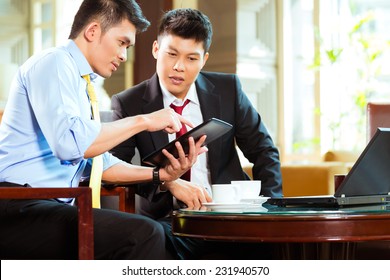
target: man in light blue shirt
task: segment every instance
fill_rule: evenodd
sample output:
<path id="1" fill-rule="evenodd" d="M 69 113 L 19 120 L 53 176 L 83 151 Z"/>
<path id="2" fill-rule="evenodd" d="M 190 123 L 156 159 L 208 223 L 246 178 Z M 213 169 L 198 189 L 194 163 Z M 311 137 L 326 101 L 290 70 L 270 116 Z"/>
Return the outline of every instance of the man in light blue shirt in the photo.
<path id="1" fill-rule="evenodd" d="M 101 129 L 101 124 L 91 119 L 91 111 L 85 109 L 90 107 L 88 96 L 86 92 L 86 83 L 80 76 L 87 74 L 94 75 L 90 65 L 74 41 L 69 40 L 65 46 L 48 50 L 28 60 L 17 73 L 7 105 L 6 116 L 0 129 L 0 181 L 6 181 L 21 184 L 27 183 L 32 186 L 42 187 L 63 186 L 78 186 L 83 171 L 88 163 L 83 154 L 97 137 Z M 104 170 L 120 161 L 106 152 L 104 156 Z"/>
<path id="2" fill-rule="evenodd" d="M 151 168 L 130 165 L 110 155 L 107 151 L 138 132 L 164 130 L 170 134 L 180 130 L 182 123 L 192 125 L 170 109 L 124 119 L 111 123 L 99 124 L 91 118 L 91 107 L 83 75 L 90 75 L 92 81 L 98 75 L 107 78 L 126 60 L 126 49 L 134 44 L 136 33 L 144 31 L 150 25 L 134 0 L 84 0 L 74 20 L 69 40 L 64 46 L 50 49 L 32 57 L 22 65 L 13 81 L 0 129 L 0 186 L 17 185 L 28 185 L 32 187 L 77 187 L 82 176 L 89 176 L 91 158 L 103 153 L 104 165 L 103 180 L 112 183 L 131 183 L 151 181 L 153 172 Z M 77 230 L 69 230 L 77 227 L 77 208 L 57 200 L 30 200 L 26 201 L 0 200 L 0 258 L 47 259 L 64 259 L 77 257 Z M 164 234 L 161 225 L 148 218 L 121 212 L 94 208 L 94 223 L 95 259 L 158 259 L 165 258 Z M 191 139 L 190 151 L 187 157 L 178 145 L 180 159 L 175 159 L 171 154 L 164 152 L 171 164 L 159 170 L 159 181 L 171 181 L 177 179 L 195 163 L 198 154 L 204 151 L 203 138 L 196 143 Z"/>

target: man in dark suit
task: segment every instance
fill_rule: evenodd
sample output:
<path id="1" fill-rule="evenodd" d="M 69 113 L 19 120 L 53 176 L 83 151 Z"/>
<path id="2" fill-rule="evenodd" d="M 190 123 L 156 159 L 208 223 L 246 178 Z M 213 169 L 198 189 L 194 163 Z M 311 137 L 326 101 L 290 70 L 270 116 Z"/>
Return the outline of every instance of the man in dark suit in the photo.
<path id="1" fill-rule="evenodd" d="M 260 116 L 243 91 L 238 76 L 231 74 L 200 72 L 209 57 L 208 51 L 211 43 L 212 27 L 208 17 L 195 9 L 177 9 L 167 12 L 162 18 L 159 27 L 157 40 L 153 44 L 153 55 L 157 61 L 156 72 L 151 78 L 112 97 L 112 105 L 115 120 L 135 115 L 146 114 L 163 108 L 167 108 L 172 104 L 179 106 L 185 104 L 182 115 L 196 125 L 213 117 L 218 118 L 233 125 L 233 129 L 222 137 L 208 145 L 208 152 L 198 156 L 198 160 L 192 168 L 190 181 L 181 179 L 161 185 L 144 184 L 138 188 L 138 193 L 141 197 L 138 212 L 158 220 L 168 216 L 174 208 L 183 203 L 189 207 L 199 208 L 202 202 L 210 201 L 211 184 L 229 183 L 233 180 L 249 180 L 248 175 L 243 171 L 236 148 L 236 144 L 253 166 L 253 179 L 260 180 L 262 184 L 261 195 L 273 197 L 282 196 L 282 187 L 279 154 Z M 131 162 L 137 148 L 142 158 L 174 139 L 163 132 L 141 132 L 112 150 L 113 154 L 126 161 Z M 200 255 L 191 255 L 192 249 L 200 247 L 186 240 L 171 237 L 177 250 L 183 245 L 191 254 L 179 253 L 179 258 L 198 257 Z"/>

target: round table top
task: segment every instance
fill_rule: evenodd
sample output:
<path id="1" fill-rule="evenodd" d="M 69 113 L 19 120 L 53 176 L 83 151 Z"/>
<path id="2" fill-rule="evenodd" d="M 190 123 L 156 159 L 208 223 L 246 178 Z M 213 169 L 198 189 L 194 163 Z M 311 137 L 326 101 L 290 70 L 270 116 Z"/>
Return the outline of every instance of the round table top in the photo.
<path id="1" fill-rule="evenodd" d="M 249 212 L 221 212 L 205 210 L 178 210 L 173 213 L 172 225 L 173 235 L 200 238 L 211 240 L 221 240 L 253 242 L 347 242 L 377 240 L 390 240 L 390 210 L 386 207 L 377 207 L 341 209 L 288 209 L 281 207 L 266 209 L 257 212 L 253 210 Z"/>

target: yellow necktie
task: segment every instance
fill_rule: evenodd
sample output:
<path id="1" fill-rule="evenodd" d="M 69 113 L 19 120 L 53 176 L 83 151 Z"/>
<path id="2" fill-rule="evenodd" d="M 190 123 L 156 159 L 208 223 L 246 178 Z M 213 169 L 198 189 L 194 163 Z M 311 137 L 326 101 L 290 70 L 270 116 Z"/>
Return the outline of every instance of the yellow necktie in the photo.
<path id="1" fill-rule="evenodd" d="M 94 156 L 92 163 L 92 167 L 89 186 L 92 190 L 92 206 L 95 208 L 100 208 L 100 197 L 101 181 L 103 169 L 103 160 L 102 155 Z M 81 76 L 87 81 L 87 92 L 91 103 L 93 119 L 98 122 L 100 122 L 100 118 L 97 97 L 90 79 L 90 75 L 85 75 Z"/>

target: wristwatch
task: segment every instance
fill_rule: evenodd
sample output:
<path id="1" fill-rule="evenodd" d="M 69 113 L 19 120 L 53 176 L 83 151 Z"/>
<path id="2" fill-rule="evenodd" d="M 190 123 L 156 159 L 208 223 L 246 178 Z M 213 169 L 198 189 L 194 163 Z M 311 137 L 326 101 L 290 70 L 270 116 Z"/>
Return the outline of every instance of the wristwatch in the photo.
<path id="1" fill-rule="evenodd" d="M 161 167 L 154 167 L 153 172 L 153 174 L 152 181 L 154 185 L 159 186 L 163 184 L 164 184 L 164 182 L 160 180 L 159 172 L 160 168 Z"/>

